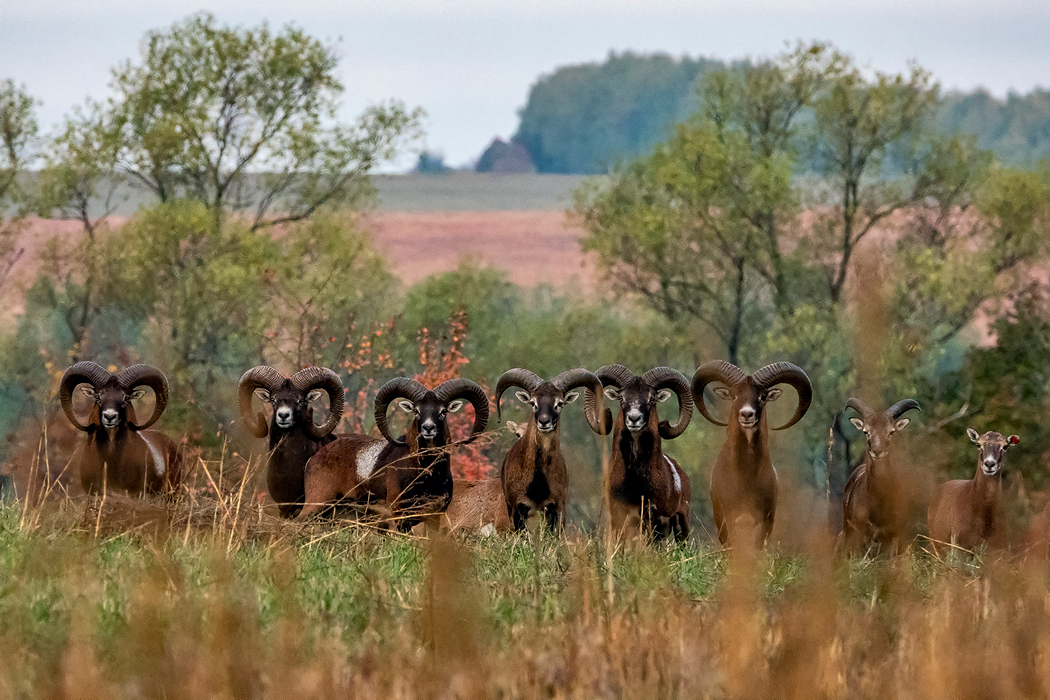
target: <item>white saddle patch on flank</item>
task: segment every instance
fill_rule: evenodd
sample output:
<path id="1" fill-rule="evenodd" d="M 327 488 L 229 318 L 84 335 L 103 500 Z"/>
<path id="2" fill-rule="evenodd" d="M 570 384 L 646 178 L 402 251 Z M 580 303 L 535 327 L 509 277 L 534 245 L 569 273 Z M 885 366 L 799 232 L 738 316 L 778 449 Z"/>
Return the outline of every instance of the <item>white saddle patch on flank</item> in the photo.
<path id="1" fill-rule="evenodd" d="M 676 493 L 681 493 L 681 480 L 677 470 L 674 465 L 668 457 L 664 454 L 664 458 L 667 462 L 671 470 L 672 475 L 674 483 L 674 489 Z"/>
<path id="2" fill-rule="evenodd" d="M 160 476 L 164 476 L 166 469 L 163 454 L 158 448 L 150 439 L 149 437 L 140 433 L 140 437 L 144 440 L 153 458 L 155 471 Z"/>
<path id="3" fill-rule="evenodd" d="M 380 455 L 387 443 L 384 441 L 378 441 L 370 445 L 359 450 L 357 457 L 357 475 L 362 480 L 368 479 L 374 470 L 378 459 Z"/>

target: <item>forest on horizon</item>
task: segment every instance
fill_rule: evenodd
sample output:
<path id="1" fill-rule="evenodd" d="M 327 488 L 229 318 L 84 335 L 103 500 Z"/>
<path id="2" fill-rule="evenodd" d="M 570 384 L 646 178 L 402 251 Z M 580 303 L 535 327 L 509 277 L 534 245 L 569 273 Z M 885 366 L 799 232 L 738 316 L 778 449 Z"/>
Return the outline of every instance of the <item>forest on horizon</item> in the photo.
<path id="1" fill-rule="evenodd" d="M 530 89 L 527 102 L 520 112 L 520 124 L 512 140 L 523 145 L 539 173 L 578 174 L 605 173 L 626 159 L 650 152 L 654 146 L 670 136 L 674 127 L 698 109 L 701 84 L 705 76 L 728 66 L 740 70 L 748 64 L 743 61 L 726 62 L 709 58 L 673 57 L 665 53 L 645 54 L 611 52 L 604 62 L 563 66 L 538 78 Z M 1002 100 L 984 90 L 943 92 L 935 125 L 947 134 L 975 136 L 978 147 L 993 151 L 999 161 L 1013 165 L 1030 166 L 1050 156 L 1050 90 L 1039 88 L 1025 94 L 1011 94 Z"/>

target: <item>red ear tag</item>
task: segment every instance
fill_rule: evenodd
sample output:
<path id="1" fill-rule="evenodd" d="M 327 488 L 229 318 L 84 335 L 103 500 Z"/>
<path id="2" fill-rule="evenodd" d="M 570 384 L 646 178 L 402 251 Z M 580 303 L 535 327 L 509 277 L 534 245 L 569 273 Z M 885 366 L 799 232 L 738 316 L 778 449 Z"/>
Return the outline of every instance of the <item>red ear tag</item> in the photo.
<path id="1" fill-rule="evenodd" d="M 1018 444 L 1020 441 L 1018 436 L 1016 435 L 1012 435 L 1009 439 L 1011 444 Z"/>

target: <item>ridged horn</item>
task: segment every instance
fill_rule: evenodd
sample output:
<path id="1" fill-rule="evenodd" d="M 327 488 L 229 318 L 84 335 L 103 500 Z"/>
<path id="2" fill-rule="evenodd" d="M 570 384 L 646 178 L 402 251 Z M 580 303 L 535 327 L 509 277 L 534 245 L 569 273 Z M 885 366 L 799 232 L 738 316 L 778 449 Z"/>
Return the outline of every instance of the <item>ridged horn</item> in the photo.
<path id="1" fill-rule="evenodd" d="M 475 416 L 471 434 L 462 444 L 466 444 L 472 441 L 476 436 L 484 431 L 487 425 L 490 409 L 488 397 L 480 386 L 471 380 L 459 378 L 446 381 L 434 389 L 434 393 L 442 403 L 447 404 L 457 399 L 466 399 L 474 406 Z"/>
<path id="2" fill-rule="evenodd" d="M 691 391 L 696 407 L 707 420 L 715 425 L 725 427 L 727 423 L 716 420 L 708 411 L 705 400 L 705 392 L 708 385 L 717 382 L 732 388 L 746 377 L 745 373 L 737 366 L 726 361 L 717 360 L 704 363 L 694 373 L 691 384 Z"/>
<path id="3" fill-rule="evenodd" d="M 905 399 L 899 401 L 893 405 L 885 412 L 893 421 L 897 421 L 905 412 L 912 410 L 917 410 L 921 412 L 921 408 L 917 401 L 913 399 Z"/>
<path id="4" fill-rule="evenodd" d="M 614 386 L 618 388 L 622 388 L 624 384 L 628 383 L 635 377 L 634 373 L 623 365 L 615 364 L 600 367 L 595 373 L 604 386 Z"/>
<path id="5" fill-rule="evenodd" d="M 794 415 L 788 422 L 773 430 L 783 430 L 791 427 L 804 417 L 812 402 L 812 385 L 807 374 L 799 367 L 789 362 L 777 362 L 764 367 L 753 374 L 752 379 L 757 386 L 764 388 L 769 388 L 779 384 L 787 384 L 796 390 L 799 402 Z"/>
<path id="6" fill-rule="evenodd" d="M 417 404 L 426 395 L 429 390 L 419 382 L 405 377 L 398 377 L 390 380 L 381 387 L 377 393 L 374 406 L 374 415 L 376 426 L 387 441 L 404 445 L 404 440 L 398 441 L 393 439 L 389 433 L 386 414 L 389 403 L 398 398 L 406 398 Z"/>
<path id="7" fill-rule="evenodd" d="M 497 423 L 501 422 L 501 396 L 508 389 L 515 386 L 522 388 L 531 394 L 538 387 L 542 384 L 544 380 L 534 373 L 527 369 L 521 368 L 513 368 L 503 373 L 497 383 L 494 400 L 497 410 Z"/>
<path id="8" fill-rule="evenodd" d="M 273 367 L 267 366 L 257 366 L 243 373 L 238 386 L 238 404 L 240 415 L 250 433 L 257 438 L 264 438 L 269 434 L 264 412 L 252 413 L 252 398 L 256 389 L 263 388 L 272 393 L 282 385 L 285 380 L 284 375 Z"/>
<path id="9" fill-rule="evenodd" d="M 90 428 L 90 424 L 83 424 L 78 421 L 72 408 L 72 395 L 77 386 L 86 383 L 91 385 L 96 391 L 113 376 L 106 369 L 91 361 L 81 361 L 68 368 L 65 372 L 60 384 L 59 394 L 60 404 L 70 422 L 79 430 L 86 431 Z"/>
<path id="10" fill-rule="evenodd" d="M 672 390 L 677 396 L 679 404 L 678 416 L 674 424 L 665 420 L 659 422 L 659 434 L 664 439 L 675 439 L 684 432 L 691 420 L 694 404 L 690 392 L 690 385 L 688 379 L 680 372 L 670 367 L 657 367 L 649 370 L 642 375 L 642 379 L 657 391 L 668 389 Z"/>
<path id="11" fill-rule="evenodd" d="M 861 415 L 863 419 L 867 422 L 874 412 L 864 401 L 856 397 L 851 397 L 846 403 L 846 409 L 852 409 Z"/>
<path id="12" fill-rule="evenodd" d="M 332 432 L 341 420 L 345 404 L 343 387 L 340 377 L 333 371 L 327 368 L 311 366 L 303 369 L 296 373 L 291 379 L 292 384 L 305 395 L 310 391 L 316 388 L 321 388 L 328 394 L 330 409 L 330 414 L 326 423 L 320 426 L 315 425 L 312 420 L 306 422 L 306 431 L 316 440 L 320 440 Z"/>
<path id="13" fill-rule="evenodd" d="M 129 420 L 128 425 L 133 430 L 145 430 L 155 423 L 162 415 L 168 402 L 168 385 L 165 375 L 155 367 L 143 364 L 135 364 L 125 369 L 117 375 L 118 382 L 129 394 L 136 386 L 147 386 L 155 392 L 155 405 L 150 419 L 145 424 L 137 425 Z"/>
<path id="14" fill-rule="evenodd" d="M 564 394 L 574 389 L 582 387 L 586 389 L 584 406 L 586 419 L 592 430 L 599 435 L 606 435 L 611 430 L 613 421 L 611 409 L 605 408 L 601 381 L 597 375 L 584 368 L 576 368 L 562 372 L 549 381 Z"/>

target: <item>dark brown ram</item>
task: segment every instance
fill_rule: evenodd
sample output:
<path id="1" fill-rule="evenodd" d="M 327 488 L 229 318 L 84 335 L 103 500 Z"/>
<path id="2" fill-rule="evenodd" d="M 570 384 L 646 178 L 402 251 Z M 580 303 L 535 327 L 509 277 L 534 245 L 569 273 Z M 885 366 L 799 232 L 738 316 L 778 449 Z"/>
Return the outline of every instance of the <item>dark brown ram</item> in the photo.
<path id="1" fill-rule="evenodd" d="M 168 399 L 168 388 L 165 376 L 156 368 L 142 364 L 134 365 L 115 375 L 93 362 L 82 361 L 67 369 L 62 378 L 59 393 L 60 403 L 67 417 L 76 428 L 87 433 L 87 442 L 79 458 L 80 481 L 87 492 L 96 493 L 115 487 L 131 493 L 143 494 L 173 493 L 182 480 L 182 458 L 177 445 L 163 433 L 149 429 L 164 412 Z M 147 387 L 155 393 L 155 405 L 151 417 L 143 424 L 138 423 L 131 400 L 143 397 Z M 72 405 L 73 393 L 78 387 L 93 403 L 88 421 L 82 424 L 75 414 Z"/>
<path id="2" fill-rule="evenodd" d="M 331 433 L 341 420 L 344 406 L 344 393 L 340 377 L 328 368 L 308 367 L 288 378 L 271 366 L 257 366 L 244 373 L 239 382 L 238 399 L 240 414 L 249 432 L 257 438 L 269 437 L 269 451 L 267 459 L 267 487 L 282 517 L 292 518 L 301 510 L 305 496 L 304 474 L 306 462 L 323 445 L 335 439 Z M 314 424 L 312 404 L 324 394 L 328 395 L 330 408 L 328 420 L 321 426 Z M 253 412 L 252 402 L 253 396 L 272 406 L 273 412 L 268 426 L 264 414 Z"/>
<path id="3" fill-rule="evenodd" d="M 788 422 L 774 430 L 784 430 L 796 424 L 807 413 L 812 397 L 812 386 L 804 371 L 791 363 L 781 362 L 768 365 L 748 376 L 738 367 L 726 361 L 711 361 L 698 368 L 692 380 L 692 395 L 698 409 L 707 420 L 719 426 L 727 426 L 727 438 L 718 456 L 712 473 L 711 492 L 713 515 L 720 542 L 725 546 L 735 543 L 763 547 L 768 540 L 774 524 L 778 492 L 778 479 L 770 458 L 768 426 L 765 409 L 767 403 L 778 399 L 781 395 L 780 384 L 787 384 L 797 391 L 799 402 L 794 415 Z M 717 396 L 732 403 L 728 422 L 715 420 L 707 409 L 704 397 L 705 389 L 712 383 L 722 384 L 713 390 Z"/>
<path id="4" fill-rule="evenodd" d="M 693 409 L 688 380 L 679 371 L 665 367 L 653 368 L 639 377 L 622 365 L 609 365 L 599 369 L 596 374 L 603 384 L 605 397 L 619 403 L 621 408 L 614 425 L 607 492 L 612 527 L 618 534 L 642 526 L 658 538 L 673 534 L 678 541 L 688 538 L 690 522 L 690 481 L 680 466 L 663 452 L 662 441 L 676 438 L 683 433 L 690 421 Z M 667 400 L 676 395 L 680 406 L 674 423 L 659 420 L 656 404 Z M 598 416 L 598 398 L 588 388 L 585 409 L 589 416 Z"/>
<path id="5" fill-rule="evenodd" d="M 568 485 L 568 472 L 560 447 L 560 416 L 563 406 L 576 400 L 581 393 L 577 389 L 586 388 L 598 395 L 602 390 L 602 382 L 594 373 L 582 368 L 568 370 L 547 381 L 527 369 L 517 368 L 506 371 L 498 380 L 494 400 L 500 420 L 502 395 L 513 386 L 521 389 L 515 393 L 516 398 L 531 407 L 531 414 L 522 435 L 511 447 L 503 461 L 500 478 L 507 511 L 516 529 L 524 529 L 528 518 L 534 512 L 542 512 L 548 527 L 559 531 L 563 525 Z M 596 406 L 586 406 L 585 414 L 590 428 L 600 435 L 607 434 L 612 421 L 611 414 L 599 399 Z"/>
<path id="6" fill-rule="evenodd" d="M 483 389 L 474 382 L 464 379 L 448 380 L 431 391 L 417 381 L 405 378 L 394 378 L 381 387 L 375 399 L 375 422 L 384 439 L 376 439 L 363 435 L 342 435 L 320 449 L 307 463 L 305 478 L 306 504 L 299 517 L 306 518 L 335 502 L 374 505 L 394 519 L 398 529 L 407 530 L 428 516 L 446 511 L 453 494 L 450 454 L 451 438 L 446 419 L 469 401 L 474 407 L 475 417 L 471 435 L 465 442 L 469 442 L 485 429 L 489 413 L 489 402 Z M 413 417 L 406 435 L 396 440 L 390 435 L 387 422 L 387 408 L 396 401 L 399 408 Z"/>

